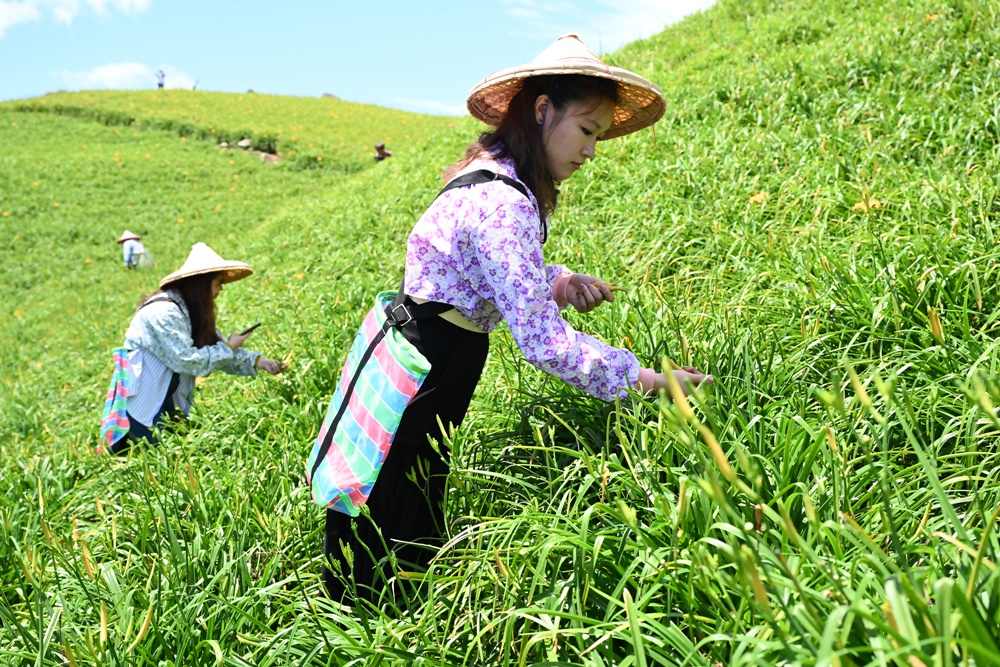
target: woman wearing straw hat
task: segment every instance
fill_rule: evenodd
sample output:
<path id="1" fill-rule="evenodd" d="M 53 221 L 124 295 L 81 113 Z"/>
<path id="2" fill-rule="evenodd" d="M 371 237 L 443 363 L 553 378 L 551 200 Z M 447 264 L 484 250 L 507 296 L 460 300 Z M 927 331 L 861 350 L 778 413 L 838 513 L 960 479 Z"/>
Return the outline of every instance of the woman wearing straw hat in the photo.
<path id="1" fill-rule="evenodd" d="M 446 173 L 447 186 L 417 222 L 408 240 L 404 284 L 405 304 L 440 303 L 454 307 L 436 316 L 403 324 L 401 332 L 428 360 L 432 366 L 416 397 L 407 406 L 367 502 L 371 522 L 327 509 L 324 555 L 341 577 L 328 570 L 323 574 L 331 596 L 340 600 L 347 584 L 369 599 L 392 573 L 373 564 L 386 556 L 383 542 L 394 552 L 401 571 L 425 567 L 433 550 L 416 543 L 441 535 L 443 497 L 448 465 L 440 427 L 461 424 L 487 357 L 489 332 L 506 320 L 520 350 L 533 365 L 596 397 L 609 401 L 635 390 L 645 392 L 668 388 L 668 375 L 640 366 L 635 355 L 574 330 L 558 313 L 568 304 L 585 313 L 615 298 L 610 285 L 596 277 L 545 264 L 542 253 L 559 185 L 595 156 L 596 142 L 632 133 L 653 124 L 665 113 L 662 92 L 646 79 L 622 69 L 607 66 L 574 35 L 565 35 L 541 53 L 532 63 L 493 74 L 472 89 L 467 103 L 471 114 L 495 128 L 484 133 Z M 692 367 L 672 372 L 685 391 L 712 379 Z M 349 567 L 341 542 L 351 547 L 354 567 Z M 439 441 L 437 453 L 429 438 Z"/>
<path id="2" fill-rule="evenodd" d="M 204 243 L 195 243 L 183 267 L 161 279 L 159 291 L 143 298 L 126 333 L 124 347 L 116 350 L 116 375 L 121 378 L 119 396 L 113 396 L 115 383 L 113 379 L 101 432 L 106 448 L 113 453 L 126 452 L 133 442 L 143 438 L 156 443 L 154 429 L 164 424 L 174 410 L 190 411 L 196 378 L 218 370 L 237 375 L 256 376 L 259 369 L 275 375 L 283 370 L 280 363 L 244 349 L 242 345 L 250 333 L 234 333 L 224 340 L 216 328 L 215 300 L 225 284 L 239 280 L 251 274 L 253 269 L 244 262 L 225 260 Z M 120 398 L 126 405 L 114 405 Z"/>
<path id="3" fill-rule="evenodd" d="M 126 231 L 117 239 L 117 243 L 123 245 L 123 259 L 126 268 L 130 269 L 139 266 L 145 254 L 145 246 L 140 242 L 141 236 L 128 230 L 124 230 Z"/>

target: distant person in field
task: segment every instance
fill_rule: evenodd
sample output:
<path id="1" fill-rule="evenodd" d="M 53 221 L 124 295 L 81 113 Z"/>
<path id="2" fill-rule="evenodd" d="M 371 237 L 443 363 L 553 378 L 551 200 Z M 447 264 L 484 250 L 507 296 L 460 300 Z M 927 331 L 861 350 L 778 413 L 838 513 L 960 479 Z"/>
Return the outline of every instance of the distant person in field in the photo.
<path id="1" fill-rule="evenodd" d="M 217 331 L 215 300 L 225 284 L 239 280 L 251 274 L 253 268 L 242 262 L 225 260 L 203 243 L 196 243 L 182 267 L 161 280 L 160 290 L 142 299 L 125 335 L 124 347 L 116 350 L 116 376 L 120 376 L 123 390 L 114 395 L 115 385 L 113 380 L 102 422 L 101 437 L 107 450 L 117 454 L 127 451 L 134 442 L 142 439 L 157 443 L 156 429 L 165 425 L 175 410 L 189 413 L 194 395 L 195 378 L 219 371 L 237 375 L 256 376 L 259 369 L 275 375 L 283 370 L 282 364 L 242 347 L 250 333 L 233 333 L 226 339 Z"/>
<path id="2" fill-rule="evenodd" d="M 380 162 L 392 156 L 392 151 L 386 149 L 384 142 L 379 142 L 375 144 L 376 154 L 374 157 L 374 162 Z"/>
<path id="3" fill-rule="evenodd" d="M 514 340 L 530 364 L 601 400 L 610 401 L 628 396 L 631 390 L 645 393 L 669 388 L 669 374 L 641 366 L 636 355 L 574 329 L 559 313 L 569 305 L 583 314 L 615 299 L 612 284 L 600 278 L 544 262 L 543 251 L 557 203 L 557 187 L 595 157 L 597 142 L 626 135 L 652 125 L 664 113 L 665 101 L 659 88 L 632 72 L 606 65 L 573 34 L 558 39 L 530 64 L 497 72 L 473 88 L 467 103 L 472 114 L 495 128 L 484 133 L 444 175 L 448 184 L 417 222 L 408 239 L 402 295 L 385 310 L 428 303 L 451 305 L 438 315 L 400 323 L 402 335 L 429 361 L 431 369 L 406 409 L 366 503 L 372 521 L 327 509 L 324 556 L 342 575 L 326 570 L 323 578 L 333 600 L 345 597 L 344 575 L 352 577 L 362 597 L 376 597 L 382 576 L 391 577 L 382 540 L 396 553 L 400 571 L 425 569 L 443 532 L 443 499 L 449 467 L 448 453 L 441 429 L 462 424 L 487 357 L 490 333 L 503 319 L 508 325 Z M 696 369 L 689 367 L 670 372 L 685 393 L 713 379 Z M 354 567 L 349 566 L 340 544 L 350 546 Z"/>
<path id="4" fill-rule="evenodd" d="M 125 232 L 117 239 L 117 243 L 122 244 L 123 248 L 123 257 L 125 266 L 128 270 L 139 266 L 145 255 L 145 246 L 140 242 L 141 236 L 125 229 Z"/>
<path id="5" fill-rule="evenodd" d="M 158 89 L 163 89 L 165 86 L 165 74 L 161 68 L 157 73 L 157 79 Z"/>

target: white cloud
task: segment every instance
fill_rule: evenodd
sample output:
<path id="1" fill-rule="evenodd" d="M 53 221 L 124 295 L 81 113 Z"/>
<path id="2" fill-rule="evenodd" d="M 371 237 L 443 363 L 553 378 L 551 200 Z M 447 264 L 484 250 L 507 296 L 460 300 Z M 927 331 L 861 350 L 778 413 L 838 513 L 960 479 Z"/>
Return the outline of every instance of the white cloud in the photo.
<path id="1" fill-rule="evenodd" d="M 72 90 L 93 89 L 121 89 L 154 88 L 157 82 L 154 69 L 142 63 L 129 62 L 103 64 L 88 71 L 73 71 L 63 70 L 52 73 Z M 192 88 L 195 82 L 189 75 L 169 65 L 165 65 L 160 68 L 164 71 L 166 88 Z"/>
<path id="2" fill-rule="evenodd" d="M 146 87 L 155 81 L 152 70 L 144 64 L 132 62 L 122 62 L 102 65 L 87 71 L 73 71 L 61 70 L 53 74 L 73 89 L 116 89 Z"/>
<path id="3" fill-rule="evenodd" d="M 196 85 L 197 81 L 185 73 L 169 65 L 164 65 L 158 69 L 163 69 L 165 77 L 165 88 L 171 89 L 175 88 L 182 89 L 191 89 Z"/>
<path id="4" fill-rule="evenodd" d="M 630 41 L 649 37 L 689 14 L 708 8 L 714 4 L 714 0 L 597 0 L 594 8 L 583 11 L 579 8 L 558 0 L 547 2 L 535 0 L 503 0 L 504 14 L 533 23 L 533 33 L 543 35 L 552 40 L 563 34 L 576 33 L 596 53 L 616 50 Z"/>
<path id="5" fill-rule="evenodd" d="M 534 21 L 540 19 L 542 16 L 540 12 L 536 9 L 528 7 L 513 7 L 505 11 L 506 14 L 511 17 L 527 21 Z"/>
<path id="6" fill-rule="evenodd" d="M 4 36 L 6 30 L 17 24 L 40 20 L 45 16 L 51 14 L 57 21 L 70 25 L 80 12 L 85 8 L 103 16 L 110 16 L 114 11 L 125 14 L 138 14 L 150 8 L 151 0 L 11 0 L 9 1 L 0 1 L 0 39 Z"/>
<path id="7" fill-rule="evenodd" d="M 465 104 L 450 104 L 433 100 L 417 100 L 397 97 L 392 100 L 398 104 L 411 110 L 448 115 L 462 116 L 467 114 L 467 109 Z"/>
<path id="8" fill-rule="evenodd" d="M 677 22 L 685 16 L 710 7 L 714 4 L 714 0 L 599 0 L 600 4 L 608 9 L 609 14 L 589 25 L 588 33 L 592 34 L 596 31 L 604 51 L 612 51 L 633 40 L 646 38 L 662 31 L 667 25 Z"/>
<path id="9" fill-rule="evenodd" d="M 7 30 L 17 24 L 31 21 L 38 20 L 41 16 L 36 3 L 32 2 L 0 2 L 0 38 L 2 38 Z"/>
<path id="10" fill-rule="evenodd" d="M 508 7 L 503 12 L 509 16 L 523 21 L 527 24 L 531 24 L 534 31 L 554 38 L 571 30 L 565 29 L 565 16 L 580 16 L 580 8 L 569 2 L 559 0 L 544 2 L 540 2 L 536 0 L 501 0 Z"/>

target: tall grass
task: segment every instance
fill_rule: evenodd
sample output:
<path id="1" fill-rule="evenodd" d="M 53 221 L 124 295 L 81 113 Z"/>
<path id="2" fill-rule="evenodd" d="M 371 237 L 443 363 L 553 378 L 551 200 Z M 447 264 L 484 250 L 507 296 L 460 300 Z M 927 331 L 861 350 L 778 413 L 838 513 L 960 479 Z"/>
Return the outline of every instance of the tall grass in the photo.
<path id="1" fill-rule="evenodd" d="M 407 609 L 387 597 L 375 605 L 343 609 L 323 599 L 319 582 L 322 516 L 302 482 L 302 466 L 355 327 L 378 289 L 398 284 L 408 229 L 437 190 L 441 170 L 475 134 L 472 124 L 445 125 L 403 156 L 336 182 L 310 171 L 262 171 L 253 177 L 271 193 L 244 227 L 203 224 L 197 231 L 255 264 L 256 276 L 223 292 L 225 322 L 266 321 L 256 344 L 276 356 L 293 352 L 291 371 L 278 380 L 236 381 L 212 377 L 201 388 L 193 418 L 155 451 L 112 461 L 91 456 L 97 407 L 108 369 L 101 352 L 118 343 L 133 295 L 150 277 L 109 284 L 114 267 L 71 264 L 99 248 L 97 227 L 54 251 L 70 272 L 42 260 L 42 234 L 27 249 L 7 242 L 4 280 L 34 281 L 4 295 L 0 358 L 11 397 L 0 404 L 8 473 L 0 481 L 0 651 L 9 664 L 838 665 L 1000 665 L 1000 536 L 998 325 L 1000 321 L 997 233 L 998 16 L 989 2 L 888 1 L 880 4 L 726 2 L 610 57 L 662 84 L 670 110 L 652 133 L 601 144 L 599 158 L 564 186 L 546 257 L 626 285 L 616 304 L 570 321 L 658 366 L 667 358 L 711 371 L 717 382 L 689 401 L 634 397 L 603 405 L 528 367 L 506 331 L 493 333 L 490 362 L 468 420 L 450 439 L 454 471 L 447 501 L 448 541 L 426 575 L 401 574 L 417 585 Z M 20 210 L 21 222 L 0 218 L 6 238 L 27 233 L 26 220 L 67 237 L 85 218 L 48 214 L 23 168 L 29 151 L 48 156 L 93 131 L 110 143 L 115 129 L 50 114 L 0 112 L 0 142 L 31 118 L 31 133 L 16 135 L 25 152 L 0 159 L 2 178 L 18 185 L 0 194 L 0 210 Z M 73 192 L 83 208 L 124 201 L 124 194 L 82 185 L 55 159 L 45 158 L 42 174 L 62 174 L 57 191 Z M 225 167 L 230 156 L 200 142 L 141 177 L 162 185 L 180 163 Z M 176 264 L 193 237 L 170 221 L 149 227 L 176 245 Z M 175 189 L 195 205 L 223 183 L 204 181 Z M 155 136 L 137 129 L 138 155 Z M 150 197 L 146 207 L 166 212 L 167 202 Z"/>

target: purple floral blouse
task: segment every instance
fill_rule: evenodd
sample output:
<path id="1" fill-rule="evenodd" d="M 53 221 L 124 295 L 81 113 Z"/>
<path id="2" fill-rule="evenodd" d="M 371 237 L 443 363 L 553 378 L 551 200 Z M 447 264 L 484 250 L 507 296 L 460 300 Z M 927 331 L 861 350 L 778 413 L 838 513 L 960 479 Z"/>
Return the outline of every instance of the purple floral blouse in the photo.
<path id="1" fill-rule="evenodd" d="M 591 336 L 574 330 L 561 316 L 552 295 L 552 284 L 567 268 L 543 263 L 542 234 L 534 196 L 530 201 L 513 188 L 499 181 L 450 190 L 436 199 L 419 220 L 408 238 L 404 291 L 411 296 L 453 305 L 464 317 L 488 333 L 503 319 L 507 322 L 516 343 L 532 365 L 592 395 L 608 401 L 625 394 L 624 387 L 635 385 L 640 367 L 634 353 L 609 346 Z M 477 160 L 461 173 L 487 168 L 517 179 L 512 160 Z"/>

